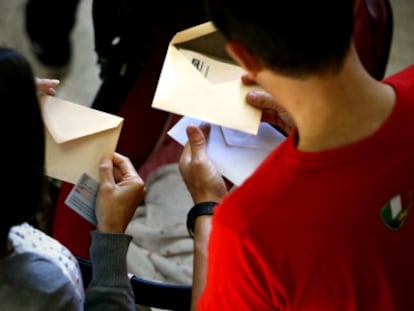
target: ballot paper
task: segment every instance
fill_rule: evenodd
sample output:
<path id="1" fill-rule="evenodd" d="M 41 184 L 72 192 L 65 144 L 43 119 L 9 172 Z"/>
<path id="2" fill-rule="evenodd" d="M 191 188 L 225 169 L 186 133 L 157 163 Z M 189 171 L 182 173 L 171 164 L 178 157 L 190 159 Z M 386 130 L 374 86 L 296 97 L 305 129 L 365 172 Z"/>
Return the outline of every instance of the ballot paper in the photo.
<path id="1" fill-rule="evenodd" d="M 237 186 L 241 185 L 254 171 L 270 152 L 278 146 L 286 137 L 269 124 L 264 122 L 260 122 L 257 135 L 255 135 L 213 124 L 211 124 L 211 128 L 207 144 L 207 153 L 210 159 L 220 173 Z M 204 121 L 188 117 L 183 117 L 169 130 L 167 134 L 183 146 L 187 143 L 188 139 L 186 133 L 186 127 L 190 124 L 200 126 Z"/>
<path id="2" fill-rule="evenodd" d="M 97 224 L 97 220 L 95 211 L 95 207 L 96 197 L 99 187 L 99 183 L 88 175 L 83 173 L 77 182 L 72 189 L 65 201 L 65 204 L 81 216 L 92 224 L 96 226 Z"/>

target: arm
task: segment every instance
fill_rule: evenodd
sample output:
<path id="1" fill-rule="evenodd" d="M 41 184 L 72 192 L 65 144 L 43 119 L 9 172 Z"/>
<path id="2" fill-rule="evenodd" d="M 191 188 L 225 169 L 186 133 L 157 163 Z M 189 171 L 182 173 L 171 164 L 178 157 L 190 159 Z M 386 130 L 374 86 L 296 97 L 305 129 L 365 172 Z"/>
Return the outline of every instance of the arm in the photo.
<path id="1" fill-rule="evenodd" d="M 192 296 L 191 303 L 191 310 L 197 310 L 197 301 L 205 287 L 205 283 L 207 268 L 207 251 L 208 241 L 211 229 L 211 220 L 212 216 L 205 215 L 197 218 L 195 223 L 194 238 L 193 272 Z"/>
<path id="2" fill-rule="evenodd" d="M 137 207 L 144 197 L 146 189 L 142 180 L 127 157 L 115 154 L 112 160 L 106 156 L 100 163 L 100 184 L 96 202 L 97 230 L 92 232 L 92 242 L 90 250 L 93 270 L 92 280 L 87 289 L 85 303 L 85 310 L 136 310 L 134 295 L 127 272 L 126 256 L 131 237 L 123 234 Z"/>
<path id="3" fill-rule="evenodd" d="M 195 126 L 190 126 L 186 129 L 189 140 L 188 144 L 185 146 L 179 162 L 180 172 L 195 204 L 208 201 L 220 202 L 223 197 L 227 195 L 227 188 L 224 180 L 208 158 L 206 151 L 206 142 L 205 135 L 208 135 L 209 127 L 207 126 L 203 127 L 203 131 L 199 128 Z M 207 248 L 211 227 L 211 216 L 200 216 L 196 218 L 194 232 L 194 248 L 193 281 L 191 310 L 196 310 L 197 301 L 203 290 L 204 291 L 207 266 Z"/>
<path id="4" fill-rule="evenodd" d="M 126 255 L 131 238 L 123 234 L 116 234 L 104 233 L 97 231 L 92 231 L 92 241 L 90 249 L 92 264 L 92 279 L 86 291 L 85 304 L 85 310 L 91 311 L 92 310 L 135 310 L 135 303 L 134 294 L 127 274 Z"/>

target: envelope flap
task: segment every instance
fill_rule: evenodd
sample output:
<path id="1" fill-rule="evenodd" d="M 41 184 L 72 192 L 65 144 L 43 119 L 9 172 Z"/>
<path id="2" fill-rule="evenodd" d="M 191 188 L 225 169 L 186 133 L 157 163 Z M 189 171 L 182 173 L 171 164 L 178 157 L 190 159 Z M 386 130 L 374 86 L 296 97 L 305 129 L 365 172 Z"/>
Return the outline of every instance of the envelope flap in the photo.
<path id="1" fill-rule="evenodd" d="M 41 96 L 40 101 L 43 118 L 46 126 L 54 140 L 58 143 L 67 142 L 79 138 L 115 128 L 123 122 L 123 118 L 65 100 L 52 96 Z"/>
<path id="2" fill-rule="evenodd" d="M 182 31 L 176 33 L 172 39 L 170 44 L 177 44 L 194 39 L 198 37 L 203 36 L 216 31 L 216 29 L 212 22 L 205 22 L 205 23 L 191 27 Z"/>

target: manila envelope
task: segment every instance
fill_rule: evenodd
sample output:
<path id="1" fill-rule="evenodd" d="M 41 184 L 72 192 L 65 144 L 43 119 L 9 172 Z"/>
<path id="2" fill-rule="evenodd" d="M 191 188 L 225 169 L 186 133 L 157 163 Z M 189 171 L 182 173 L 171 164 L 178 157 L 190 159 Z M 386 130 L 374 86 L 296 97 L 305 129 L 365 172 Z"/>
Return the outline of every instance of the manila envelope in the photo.
<path id="1" fill-rule="evenodd" d="M 257 134 L 262 111 L 247 104 L 245 98 L 247 92 L 257 86 L 244 86 L 240 80 L 244 70 L 233 61 L 225 50 L 225 39 L 215 28 L 211 21 L 177 33 L 170 42 L 160 75 L 156 91 L 153 100 L 152 107 L 169 112 L 194 118 L 215 124 L 252 134 Z"/>
<path id="2" fill-rule="evenodd" d="M 123 123 L 123 118 L 81 105 L 57 98 L 53 96 L 41 96 L 40 99 L 42 113 L 45 125 L 46 147 L 46 174 L 50 177 L 75 184 L 83 173 L 85 173 L 97 181 L 99 180 L 98 169 L 101 158 L 105 155 L 109 155 L 114 154 Z"/>

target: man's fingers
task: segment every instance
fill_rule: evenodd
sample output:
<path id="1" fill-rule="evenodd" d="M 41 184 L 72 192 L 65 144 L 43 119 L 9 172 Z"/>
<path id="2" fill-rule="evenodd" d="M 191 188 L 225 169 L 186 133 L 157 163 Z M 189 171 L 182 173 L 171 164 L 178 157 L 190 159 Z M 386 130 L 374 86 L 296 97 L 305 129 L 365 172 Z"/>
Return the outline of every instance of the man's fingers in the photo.
<path id="1" fill-rule="evenodd" d="M 209 128 L 208 126 L 204 126 L 201 128 L 191 125 L 187 127 L 187 134 L 190 148 L 193 159 L 196 158 L 203 157 L 205 153 L 206 143 L 205 145 L 206 140 L 204 135 L 203 130 L 208 134 Z"/>
<path id="2" fill-rule="evenodd" d="M 210 125 L 206 123 L 207 124 L 201 124 L 200 127 L 195 125 L 191 125 L 187 126 L 186 130 L 188 141 L 184 148 L 179 160 L 180 166 L 180 170 L 191 162 L 199 162 L 199 160 L 202 160 L 207 156 L 206 151 L 206 137 L 208 137 L 210 129 Z"/>
<path id="3" fill-rule="evenodd" d="M 247 92 L 246 98 L 247 102 L 251 105 L 258 108 L 263 110 L 265 109 L 269 109 L 276 110 L 278 106 L 276 102 L 270 94 L 264 91 L 252 91 L 248 93 Z"/>
<path id="4" fill-rule="evenodd" d="M 243 84 L 246 85 L 255 85 L 256 83 L 256 82 L 253 77 L 250 74 L 246 73 L 242 75 L 241 79 Z"/>

